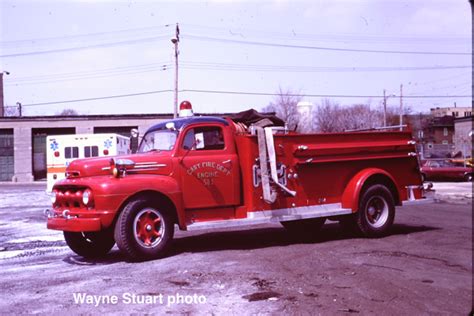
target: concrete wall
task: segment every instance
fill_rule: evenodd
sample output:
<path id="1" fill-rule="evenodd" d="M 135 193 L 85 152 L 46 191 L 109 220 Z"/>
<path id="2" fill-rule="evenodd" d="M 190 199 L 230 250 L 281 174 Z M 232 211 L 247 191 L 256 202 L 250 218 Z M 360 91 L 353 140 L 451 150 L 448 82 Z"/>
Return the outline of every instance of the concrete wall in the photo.
<path id="1" fill-rule="evenodd" d="M 455 123 L 455 134 L 454 138 L 455 150 L 456 152 L 461 151 L 465 157 L 472 157 L 472 153 L 473 147 L 472 148 L 473 138 L 472 134 L 473 128 L 473 117 L 469 117 L 471 118 L 456 120 Z M 471 132 L 471 136 L 469 135 Z"/>
<path id="2" fill-rule="evenodd" d="M 29 182 L 33 181 L 32 166 L 32 131 L 31 127 L 18 127 L 14 129 L 14 175 L 12 179 L 13 182 Z"/>

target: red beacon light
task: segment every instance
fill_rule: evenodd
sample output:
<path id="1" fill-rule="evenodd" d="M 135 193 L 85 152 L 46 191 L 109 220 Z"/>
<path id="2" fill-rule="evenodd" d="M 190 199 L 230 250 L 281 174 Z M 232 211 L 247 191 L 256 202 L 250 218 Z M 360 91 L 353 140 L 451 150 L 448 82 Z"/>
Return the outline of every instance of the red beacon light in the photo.
<path id="1" fill-rule="evenodd" d="M 188 101 L 184 101 L 180 103 L 179 112 L 179 117 L 189 117 L 194 115 L 191 103 Z"/>

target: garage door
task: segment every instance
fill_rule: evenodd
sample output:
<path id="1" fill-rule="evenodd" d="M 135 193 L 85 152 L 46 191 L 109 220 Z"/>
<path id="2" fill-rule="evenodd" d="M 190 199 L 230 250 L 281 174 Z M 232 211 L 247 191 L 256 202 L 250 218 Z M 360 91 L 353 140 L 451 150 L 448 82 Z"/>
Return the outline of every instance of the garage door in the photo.
<path id="1" fill-rule="evenodd" d="M 14 160 L 13 133 L 13 129 L 0 129 L 0 181 L 11 181 L 14 174 Z"/>
<path id="2" fill-rule="evenodd" d="M 41 180 L 46 179 L 46 173 L 47 169 L 46 162 L 46 137 L 50 135 L 58 135 L 75 134 L 75 128 L 41 128 L 43 129 L 34 128 L 32 130 L 33 144 L 32 148 L 33 160 L 33 175 L 35 180 Z"/>

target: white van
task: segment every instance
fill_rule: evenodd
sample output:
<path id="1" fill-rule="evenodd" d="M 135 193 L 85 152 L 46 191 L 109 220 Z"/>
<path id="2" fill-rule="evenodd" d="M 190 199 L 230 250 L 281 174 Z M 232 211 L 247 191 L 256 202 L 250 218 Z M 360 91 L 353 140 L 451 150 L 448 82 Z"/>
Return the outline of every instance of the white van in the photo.
<path id="1" fill-rule="evenodd" d="M 55 182 L 65 178 L 65 171 L 70 162 L 76 159 L 82 158 L 97 157 L 121 155 L 130 153 L 130 139 L 124 136 L 116 134 L 76 134 L 74 135 L 64 135 L 48 136 L 46 143 L 47 171 L 47 192 L 51 192 Z"/>

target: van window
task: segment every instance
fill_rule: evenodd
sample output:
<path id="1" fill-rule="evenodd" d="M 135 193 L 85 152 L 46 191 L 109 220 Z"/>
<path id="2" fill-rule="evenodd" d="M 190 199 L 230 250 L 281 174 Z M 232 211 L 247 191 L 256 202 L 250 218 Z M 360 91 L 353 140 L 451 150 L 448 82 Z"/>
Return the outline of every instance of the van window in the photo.
<path id="1" fill-rule="evenodd" d="M 98 146 L 85 146 L 84 149 L 84 157 L 95 157 L 99 156 Z"/>
<path id="2" fill-rule="evenodd" d="M 69 159 L 72 158 L 78 158 L 79 156 L 79 151 L 78 147 L 65 147 L 65 158 Z"/>

